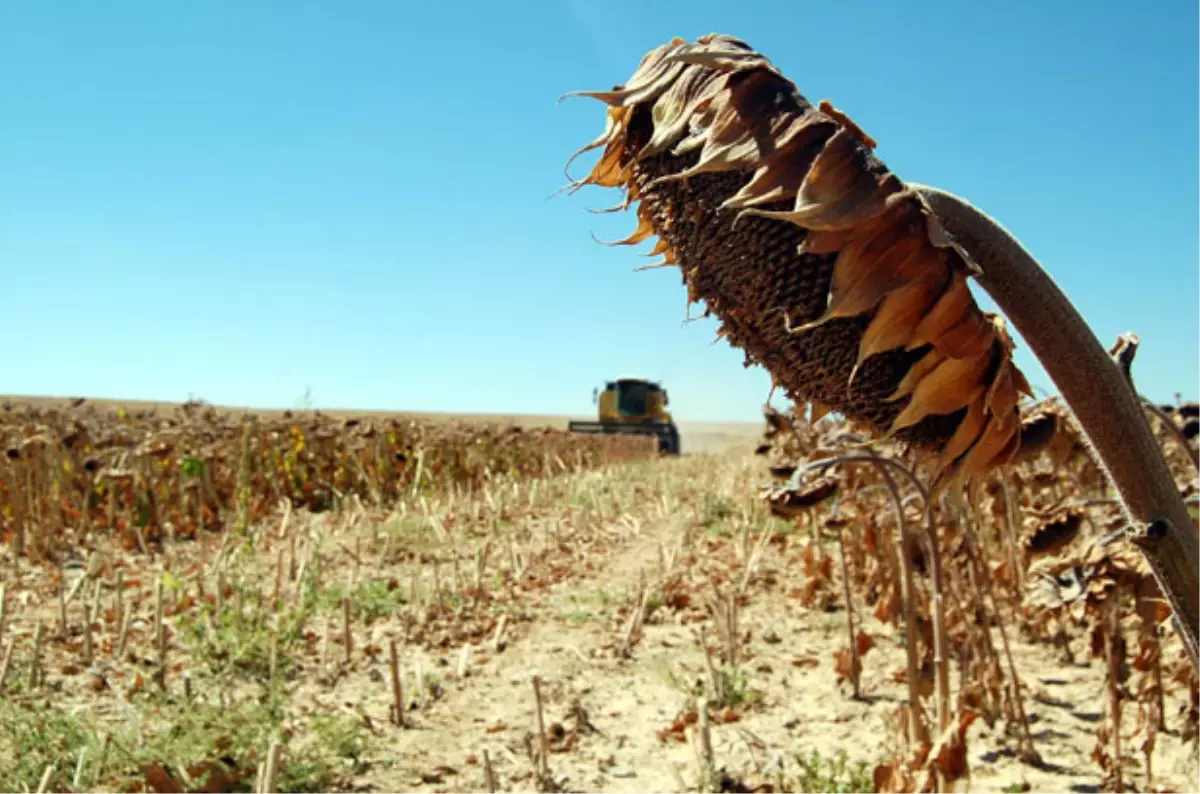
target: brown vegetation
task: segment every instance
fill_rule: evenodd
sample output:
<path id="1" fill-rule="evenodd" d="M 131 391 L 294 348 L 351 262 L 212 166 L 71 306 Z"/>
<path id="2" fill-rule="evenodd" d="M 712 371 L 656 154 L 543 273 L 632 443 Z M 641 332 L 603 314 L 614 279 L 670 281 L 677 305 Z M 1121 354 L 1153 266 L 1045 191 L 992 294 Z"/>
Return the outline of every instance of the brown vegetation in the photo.
<path id="1" fill-rule="evenodd" d="M 186 404 L 171 412 L 108 410 L 79 401 L 59 409 L 7 403 L 0 407 L 0 446 L 5 454 L 4 476 L 0 483 L 0 537 L 19 554 L 54 559 L 65 546 L 90 544 L 89 535 L 115 533 L 127 548 L 159 548 L 164 538 L 190 539 L 200 531 L 220 532 L 232 524 L 244 531 L 284 503 L 319 513 L 355 498 L 372 505 L 393 504 L 400 495 L 444 490 L 475 491 L 492 479 L 540 477 L 654 455 L 653 445 L 642 437 L 575 436 L 561 430 L 392 418 L 333 418 L 316 412 L 259 417 L 251 413 L 238 415 L 199 404 Z"/>
<path id="2" fill-rule="evenodd" d="M 1144 571 L 1116 544 L 1102 545 L 1112 508 L 1090 490 L 1094 463 L 1056 438 L 1033 458 L 995 473 L 972 502 L 938 499 L 936 546 L 922 528 L 921 492 L 898 467 L 910 466 L 899 448 L 877 447 L 891 462 L 878 469 L 844 421 L 770 413 L 761 457 L 732 452 L 549 470 L 544 477 L 492 474 L 475 487 L 403 487 L 376 505 L 367 493 L 313 505 L 265 502 L 263 517 L 239 528 L 239 478 L 232 468 L 219 494 L 224 532 L 141 533 L 147 548 L 99 526 L 82 533 L 78 515 L 38 524 L 23 555 L 5 544 L 0 642 L 0 783 L 15 789 L 155 791 L 452 790 L 916 790 L 970 776 L 973 790 L 1127 783 L 1183 789 L 1194 780 L 1195 684 Z M 327 420 L 333 437 L 306 444 L 309 477 L 328 477 L 361 439 L 360 426 Z M 802 494 L 798 500 L 761 499 L 753 487 L 773 475 L 777 484 L 762 495 Z M 928 715 L 941 709 L 944 679 L 949 728 L 937 731 Z M 240 420 L 226 433 L 234 460 L 241 459 Z M 134 435 L 114 457 L 132 459 L 147 438 Z M 1108 717 L 1093 723 L 1086 702 L 1102 697 Z M 315 439 L 326 420 L 291 417 Z M 1172 459 L 1185 475 L 1188 457 L 1177 449 Z M 1072 450 L 1061 463 L 1049 450 Z"/>
<path id="3" fill-rule="evenodd" d="M 1141 752 L 1146 781 L 1153 782 L 1152 755 L 1165 724 L 1165 691 L 1177 691 L 1176 730 L 1196 741 L 1197 676 L 1171 622 L 1170 610 L 1144 560 L 1121 539 L 1122 518 L 1104 478 L 1072 424 L 1063 420 L 1063 406 L 1053 399 L 1023 411 L 1022 451 L 1012 461 L 965 492 L 945 492 L 934 505 L 917 477 L 913 454 L 896 443 L 879 443 L 856 453 L 846 445 L 860 440 L 839 420 L 767 411 L 767 430 L 757 452 L 765 457 L 777 483 L 762 492 L 772 512 L 789 520 L 813 521 L 818 505 L 837 503 L 822 525 L 837 536 L 851 574 L 843 592 L 847 613 L 853 614 L 855 601 L 906 635 L 908 710 L 902 717 L 909 743 L 908 757 L 888 764 L 875 780 L 879 790 L 933 790 L 967 774 L 965 729 L 975 720 L 1002 721 L 1016 742 L 1016 752 L 1030 765 L 1047 763 L 1033 737 L 1021 670 L 1012 661 L 1014 634 L 1061 649 L 1063 664 L 1076 664 L 1073 642 L 1105 666 L 1107 689 L 1094 695 L 1106 700 L 1106 719 L 1098 722 L 1093 757 L 1102 772 L 1106 790 L 1124 790 L 1133 748 Z M 1195 444 L 1181 445 L 1172 429 L 1163 427 L 1157 435 L 1185 497 L 1196 499 Z M 836 598 L 830 566 L 806 565 L 805 597 L 810 605 Z M 855 641 L 843 648 L 848 679 L 862 674 Z M 951 700 L 950 665 L 955 662 L 961 678 L 957 694 Z M 938 722 L 928 726 L 924 700 L 934 698 Z"/>

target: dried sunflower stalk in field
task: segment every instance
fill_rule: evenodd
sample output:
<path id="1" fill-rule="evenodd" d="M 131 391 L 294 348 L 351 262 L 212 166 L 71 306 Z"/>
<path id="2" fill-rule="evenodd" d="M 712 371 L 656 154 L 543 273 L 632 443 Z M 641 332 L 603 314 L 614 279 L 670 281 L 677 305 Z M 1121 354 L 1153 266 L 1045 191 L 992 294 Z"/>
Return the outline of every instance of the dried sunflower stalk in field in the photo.
<path id="1" fill-rule="evenodd" d="M 1019 401 L 1032 390 L 1012 359 L 1013 343 L 999 316 L 981 311 L 967 286 L 976 264 L 947 235 L 923 197 L 892 174 L 872 152 L 875 142 L 827 102 L 814 107 L 766 58 L 735 37 L 707 35 L 690 44 L 678 38 L 648 53 L 628 82 L 609 91 L 574 92 L 608 104 L 605 133 L 575 154 L 603 149 L 590 175 L 570 186 L 596 185 L 625 191 L 624 209 L 637 203 L 638 229 L 621 244 L 635 244 L 657 236 L 654 252 L 681 269 L 690 300 L 703 302 L 721 320 L 723 337 L 746 353 L 748 363 L 762 364 L 796 404 L 812 403 L 817 413 L 834 410 L 931 455 L 943 482 L 952 475 L 980 476 L 1009 461 L 1022 441 Z"/>

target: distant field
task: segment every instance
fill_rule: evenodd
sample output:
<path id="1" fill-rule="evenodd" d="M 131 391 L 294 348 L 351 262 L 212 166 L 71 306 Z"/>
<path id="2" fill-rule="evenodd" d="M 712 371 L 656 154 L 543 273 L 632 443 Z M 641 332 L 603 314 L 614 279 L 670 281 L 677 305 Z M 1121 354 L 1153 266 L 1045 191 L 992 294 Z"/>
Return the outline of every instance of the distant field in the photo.
<path id="1" fill-rule="evenodd" d="M 575 419 L 595 419 L 592 414 L 554 415 L 377 411 L 347 409 L 320 409 L 323 414 L 336 417 L 368 416 L 385 417 L 404 417 L 433 421 L 452 421 L 509 424 L 524 427 L 547 427 L 564 429 L 569 421 Z M 679 427 L 683 452 L 710 452 L 750 443 L 761 435 L 764 425 L 760 422 L 723 422 L 679 421 Z M 87 399 L 90 404 L 116 409 L 123 408 L 129 411 L 149 410 L 167 412 L 174 410 L 181 403 L 134 400 Z M 42 408 L 70 405 L 75 398 L 20 395 L 0 395 L 0 404 L 29 405 Z M 262 416 L 277 416 L 288 410 L 299 413 L 301 409 L 264 409 L 227 406 L 213 406 L 222 411 L 232 413 L 252 413 Z"/>

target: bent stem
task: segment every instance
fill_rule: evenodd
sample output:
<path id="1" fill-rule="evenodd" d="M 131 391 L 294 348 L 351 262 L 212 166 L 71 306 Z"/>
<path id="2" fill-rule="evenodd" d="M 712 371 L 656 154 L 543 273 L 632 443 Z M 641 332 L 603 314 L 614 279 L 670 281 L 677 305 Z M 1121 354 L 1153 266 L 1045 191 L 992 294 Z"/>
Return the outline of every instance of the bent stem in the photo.
<path id="1" fill-rule="evenodd" d="M 847 629 L 849 637 L 849 650 L 851 665 L 851 679 L 854 699 L 859 701 L 862 697 L 861 688 L 861 664 L 858 653 L 854 615 L 854 607 L 852 595 L 846 547 L 843 527 L 839 525 L 837 529 L 837 540 L 839 548 L 841 573 L 847 612 Z"/>
<path id="2" fill-rule="evenodd" d="M 899 462 L 873 453 L 864 455 L 847 455 L 818 460 L 807 465 L 805 469 L 823 470 L 839 464 L 854 463 L 868 463 L 886 472 L 888 467 L 905 475 L 919 493 L 923 501 L 926 540 L 929 554 L 933 612 L 932 618 L 933 628 L 934 660 L 936 676 L 939 735 L 950 723 L 950 702 L 948 657 L 945 651 L 944 616 L 941 561 L 936 530 L 933 519 L 933 504 L 928 490 L 911 470 Z M 901 548 L 901 560 L 905 559 L 905 548 Z M 910 631 L 915 619 L 909 618 Z M 911 574 L 907 581 L 911 586 Z M 910 597 L 915 594 L 909 588 Z"/>
<path id="3" fill-rule="evenodd" d="M 917 653 L 915 590 L 912 569 L 907 551 L 910 535 L 902 498 L 898 486 L 886 466 L 880 463 L 877 467 L 891 496 L 897 519 L 897 532 L 895 545 L 901 585 L 901 596 L 904 612 L 907 676 L 910 704 L 910 723 L 909 740 L 919 745 L 929 741 L 929 736 L 920 707 L 919 684 L 920 669 Z"/>
<path id="4" fill-rule="evenodd" d="M 1200 670 L 1197 647 L 1200 630 L 1200 541 L 1158 441 L 1152 432 L 1141 400 L 1068 298 L 1018 240 L 991 217 L 958 196 L 933 187 L 911 184 L 931 207 L 945 229 L 982 271 L 977 280 L 1023 337 L 1055 383 L 1121 499 L 1121 507 L 1131 526 L 1130 539 L 1141 551 L 1181 625 L 1179 634 L 1194 668 Z"/>

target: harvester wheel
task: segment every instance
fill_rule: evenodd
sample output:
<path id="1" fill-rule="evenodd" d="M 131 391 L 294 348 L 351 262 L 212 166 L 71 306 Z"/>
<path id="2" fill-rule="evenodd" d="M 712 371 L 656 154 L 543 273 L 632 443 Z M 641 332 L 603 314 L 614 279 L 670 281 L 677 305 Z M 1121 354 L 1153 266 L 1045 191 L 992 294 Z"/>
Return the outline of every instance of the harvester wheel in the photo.
<path id="1" fill-rule="evenodd" d="M 659 436 L 659 452 L 666 455 L 675 456 L 680 455 L 680 440 L 678 430 L 673 424 L 668 430 Z"/>

